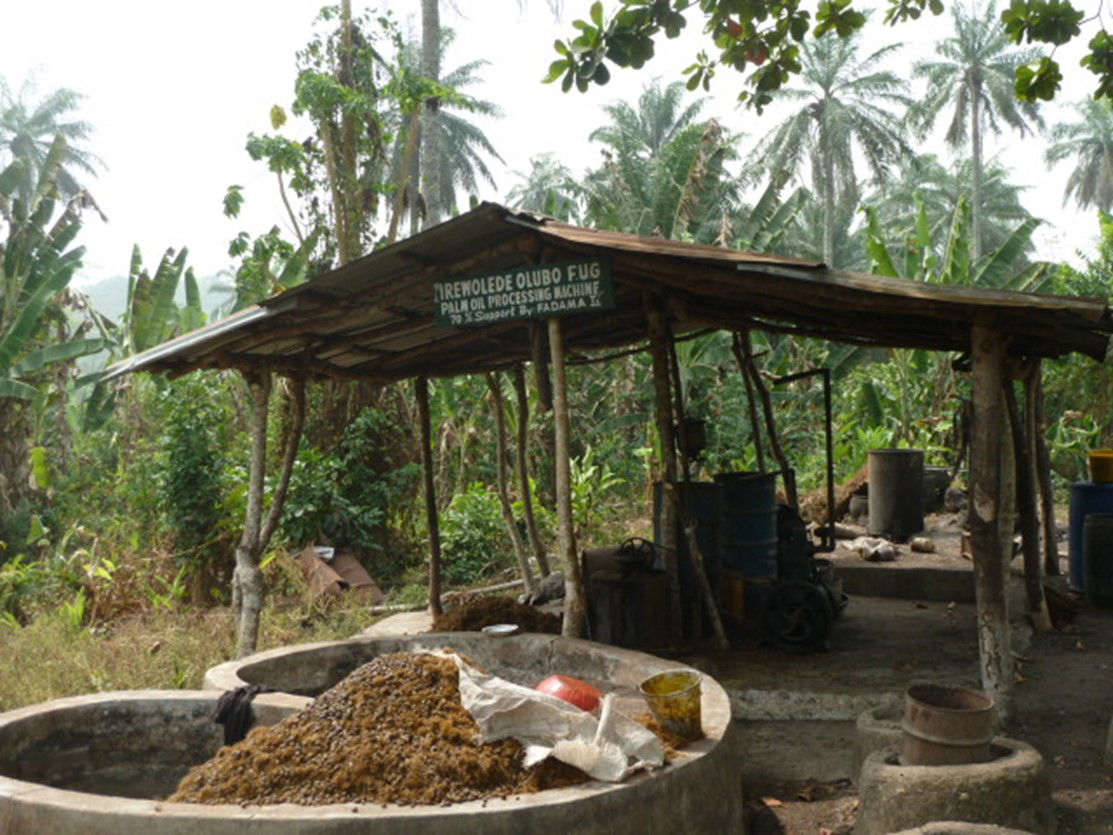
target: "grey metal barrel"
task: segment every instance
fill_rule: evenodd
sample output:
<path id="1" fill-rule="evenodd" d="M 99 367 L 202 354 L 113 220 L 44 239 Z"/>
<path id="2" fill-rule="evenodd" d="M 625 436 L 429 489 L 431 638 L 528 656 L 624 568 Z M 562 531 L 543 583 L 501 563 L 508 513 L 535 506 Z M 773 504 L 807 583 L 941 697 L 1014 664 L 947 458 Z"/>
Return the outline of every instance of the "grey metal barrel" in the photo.
<path id="1" fill-rule="evenodd" d="M 923 529 L 924 486 L 923 481 L 923 451 L 911 449 L 881 449 L 869 451 L 869 533 L 903 541 Z"/>

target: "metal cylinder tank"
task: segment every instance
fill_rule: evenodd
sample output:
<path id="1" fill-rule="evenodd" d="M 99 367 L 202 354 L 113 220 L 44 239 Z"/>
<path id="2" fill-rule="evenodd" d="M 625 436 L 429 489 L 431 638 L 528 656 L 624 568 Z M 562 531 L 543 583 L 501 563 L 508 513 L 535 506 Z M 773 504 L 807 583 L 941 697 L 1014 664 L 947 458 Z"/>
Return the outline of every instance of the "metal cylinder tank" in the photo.
<path id="1" fill-rule="evenodd" d="M 869 479 L 869 514 L 868 529 L 870 534 L 902 541 L 923 530 L 924 483 L 923 451 L 912 449 L 880 449 L 868 451 Z"/>

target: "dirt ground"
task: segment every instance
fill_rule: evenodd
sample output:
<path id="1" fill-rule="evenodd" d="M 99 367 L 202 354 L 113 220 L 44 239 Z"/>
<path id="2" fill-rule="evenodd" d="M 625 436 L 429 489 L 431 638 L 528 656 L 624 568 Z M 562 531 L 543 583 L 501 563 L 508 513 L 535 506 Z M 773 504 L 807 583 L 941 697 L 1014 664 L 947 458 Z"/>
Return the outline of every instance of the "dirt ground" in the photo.
<path id="1" fill-rule="evenodd" d="M 1017 605 L 1018 667 L 1015 719 L 1003 732 L 1033 745 L 1044 755 L 1050 774 L 1060 833 L 1113 833 L 1113 769 L 1101 761 L 1113 708 L 1113 610 L 1083 606 L 1072 622 L 1060 630 L 1029 635 Z M 759 688 L 824 691 L 832 698 L 857 693 L 902 691 L 912 681 L 930 680 L 977 687 L 977 647 L 972 604 L 856 596 L 834 630 L 829 651 L 810 656 L 784 656 L 760 647 L 746 647 L 727 656 L 690 658 L 732 689 Z M 851 833 L 858 813 L 853 771 L 854 721 L 773 721 L 739 719 L 739 763 L 744 776 L 751 833 Z M 901 557 L 887 569 L 898 571 L 919 564 L 970 571 L 970 563 L 958 554 L 958 529 L 944 520 L 932 520 L 946 529 L 934 531 L 941 542 L 940 553 L 920 556 L 901 548 Z M 1050 578 L 1049 583 L 1068 595 L 1065 578 Z M 836 561 L 851 565 L 854 557 L 841 553 Z M 1011 601 L 1018 598 L 1019 582 L 1015 579 Z"/>
<path id="2" fill-rule="evenodd" d="M 923 569 L 969 574 L 973 565 L 960 554 L 960 525 L 949 515 L 927 519 L 937 552 L 917 555 L 901 545 L 897 562 L 875 565 L 844 549 L 831 556 L 844 577 L 855 570 L 903 572 L 904 583 L 884 583 L 913 592 L 899 597 L 856 594 L 832 631 L 828 651 L 807 655 L 787 655 L 751 640 L 727 653 L 691 652 L 674 656 L 714 676 L 735 699 L 737 766 L 743 776 L 750 834 L 816 835 L 852 832 L 859 804 L 854 783 L 855 716 L 885 693 L 898 698 L 911 683 L 924 682 L 979 687 L 977 636 L 974 603 L 941 598 L 939 589 L 962 588 L 964 581 L 935 584 L 935 600 L 918 599 Z M 1014 560 L 1009 597 L 1013 620 L 1013 647 L 1018 656 L 1015 721 L 1003 732 L 1037 747 L 1047 762 L 1061 835 L 1113 833 L 1113 769 L 1102 762 L 1107 731 L 1113 712 L 1113 610 L 1084 606 L 1061 630 L 1033 634 L 1025 616 L 1019 560 Z M 1064 576 L 1046 581 L 1066 599 L 1072 599 Z M 778 710 L 795 715 L 788 720 L 767 715 Z M 398 625 L 403 631 L 415 631 L 408 620 Z M 1065 543 L 1060 567 L 1066 572 Z"/>

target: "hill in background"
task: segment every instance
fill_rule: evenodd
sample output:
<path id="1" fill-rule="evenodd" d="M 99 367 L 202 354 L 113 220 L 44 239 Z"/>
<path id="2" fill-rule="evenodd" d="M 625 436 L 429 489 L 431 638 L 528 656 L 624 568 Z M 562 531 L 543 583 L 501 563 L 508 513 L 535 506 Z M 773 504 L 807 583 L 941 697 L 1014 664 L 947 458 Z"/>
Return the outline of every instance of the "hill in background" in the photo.
<path id="1" fill-rule="evenodd" d="M 97 311 L 115 321 L 122 317 L 127 304 L 128 276 L 121 275 L 102 279 L 93 283 L 83 284 L 75 288 L 89 297 Z M 203 308 L 211 320 L 219 317 L 214 314 L 229 301 L 229 292 L 222 288 L 229 286 L 232 280 L 230 276 L 223 274 L 198 277 L 198 283 L 202 297 Z M 185 302 L 184 282 L 180 282 L 176 299 L 179 305 Z"/>

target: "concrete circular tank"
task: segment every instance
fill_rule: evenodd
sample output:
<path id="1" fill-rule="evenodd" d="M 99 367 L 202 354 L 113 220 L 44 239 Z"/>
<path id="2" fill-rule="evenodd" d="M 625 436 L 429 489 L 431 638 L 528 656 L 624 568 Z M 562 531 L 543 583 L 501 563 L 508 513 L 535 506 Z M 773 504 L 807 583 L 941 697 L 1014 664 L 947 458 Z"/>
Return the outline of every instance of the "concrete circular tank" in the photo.
<path id="1" fill-rule="evenodd" d="M 1014 739 L 995 737 L 991 745 L 992 758 L 989 762 L 955 765 L 904 766 L 899 763 L 895 754 L 879 749 L 866 758 L 859 777 L 860 810 L 855 831 L 859 835 L 884 835 L 924 826 L 932 822 L 957 819 L 972 823 L 987 824 L 1043 835 L 1055 833 L 1055 817 L 1051 799 L 1050 781 L 1041 755 L 1032 746 Z"/>
<path id="2" fill-rule="evenodd" d="M 287 692 L 259 695 L 254 703 L 260 724 L 276 722 L 371 658 L 393 651 L 452 646 L 496 674 L 530 685 L 554 671 L 574 675 L 618 693 L 620 704 L 636 697 L 636 686 L 644 677 L 678 665 L 652 656 L 554 636 L 528 635 L 492 639 L 477 633 L 450 633 L 386 639 L 374 638 L 282 648 L 216 667 L 205 678 L 209 691 L 132 691 L 64 699 L 0 715 L 0 832 L 86 833 L 116 835 L 123 832 L 166 833 L 424 833 L 432 831 L 482 835 L 525 832 L 630 833 L 690 831 L 743 831 L 741 783 L 730 752 L 731 721 L 728 696 L 718 684 L 705 676 L 702 700 L 704 740 L 691 744 L 663 770 L 634 776 L 622 784 L 589 783 L 527 795 L 442 806 L 342 805 L 307 807 L 285 804 L 266 806 L 198 805 L 161 802 L 189 767 L 210 758 L 220 745 L 222 731 L 209 718 L 221 690 L 247 683 L 265 684 Z"/>

